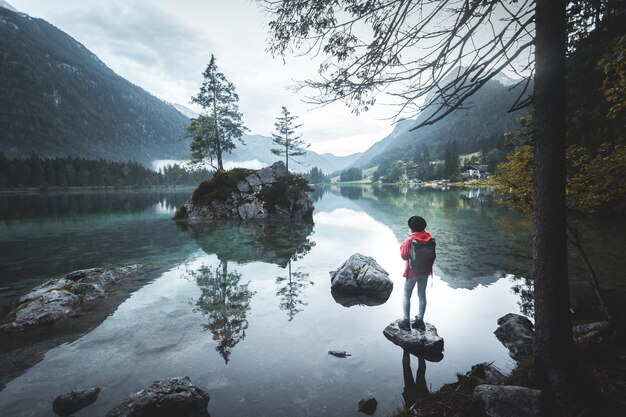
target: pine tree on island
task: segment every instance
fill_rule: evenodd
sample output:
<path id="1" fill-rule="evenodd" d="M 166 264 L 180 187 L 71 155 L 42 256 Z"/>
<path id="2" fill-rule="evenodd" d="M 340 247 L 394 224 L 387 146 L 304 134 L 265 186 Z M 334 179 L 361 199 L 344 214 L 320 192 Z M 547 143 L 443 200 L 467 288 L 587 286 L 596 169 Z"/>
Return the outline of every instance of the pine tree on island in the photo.
<path id="1" fill-rule="evenodd" d="M 223 73 L 218 71 L 215 58 L 212 54 L 210 62 L 203 74 L 204 80 L 197 95 L 191 98 L 191 102 L 198 104 L 203 108 L 204 113 L 191 120 L 190 125 L 186 128 L 185 137 L 191 138 L 190 148 L 191 152 L 191 162 L 196 165 L 207 161 L 210 166 L 218 170 L 224 170 L 223 163 L 223 153 L 230 153 L 236 146 L 233 139 L 239 140 L 243 145 L 242 134 L 248 129 L 243 125 L 242 117 L 237 104 L 239 100 L 234 84 L 227 80 Z"/>
<path id="2" fill-rule="evenodd" d="M 305 148 L 309 148 L 310 144 L 301 139 L 301 135 L 295 135 L 295 130 L 302 126 L 302 124 L 294 125 L 295 120 L 299 117 L 291 114 L 285 106 L 282 106 L 281 115 L 276 118 L 275 126 L 277 133 L 272 133 L 274 145 L 275 144 L 281 148 L 271 148 L 272 153 L 278 156 L 285 155 L 285 164 L 288 172 L 289 168 L 289 157 L 300 156 L 307 154 Z"/>

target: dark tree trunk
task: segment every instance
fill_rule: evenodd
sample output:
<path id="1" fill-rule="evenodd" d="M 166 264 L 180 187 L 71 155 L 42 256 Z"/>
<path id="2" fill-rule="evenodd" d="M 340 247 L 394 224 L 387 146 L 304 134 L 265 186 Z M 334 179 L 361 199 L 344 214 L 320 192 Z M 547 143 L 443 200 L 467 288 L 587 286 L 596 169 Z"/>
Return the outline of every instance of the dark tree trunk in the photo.
<path id="1" fill-rule="evenodd" d="M 569 311 L 569 288 L 567 270 L 567 259 L 565 181 L 566 177 L 565 154 L 565 72 L 566 38 L 565 1 L 561 0 L 536 0 L 536 22 L 535 131 L 535 187 L 533 265 L 535 293 L 535 309 L 536 331 L 535 354 L 538 378 L 543 390 L 547 416 L 570 416 L 575 399 L 573 392 L 574 376 L 577 372 L 572 335 L 572 329 Z"/>

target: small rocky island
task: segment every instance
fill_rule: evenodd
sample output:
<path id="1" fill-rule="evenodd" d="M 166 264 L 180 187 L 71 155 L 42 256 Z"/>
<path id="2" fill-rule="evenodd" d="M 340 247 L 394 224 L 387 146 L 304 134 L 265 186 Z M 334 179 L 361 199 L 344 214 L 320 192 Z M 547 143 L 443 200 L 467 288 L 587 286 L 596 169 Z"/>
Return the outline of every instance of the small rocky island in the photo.
<path id="1" fill-rule="evenodd" d="M 191 222 L 220 219 L 233 219 L 237 220 L 256 219 L 285 220 L 312 220 L 313 203 L 306 193 L 311 190 L 304 178 L 288 172 L 284 163 L 280 161 L 259 170 L 237 168 L 227 171 L 219 171 L 209 180 L 202 182 L 194 191 L 190 199 L 177 209 L 174 220 Z"/>

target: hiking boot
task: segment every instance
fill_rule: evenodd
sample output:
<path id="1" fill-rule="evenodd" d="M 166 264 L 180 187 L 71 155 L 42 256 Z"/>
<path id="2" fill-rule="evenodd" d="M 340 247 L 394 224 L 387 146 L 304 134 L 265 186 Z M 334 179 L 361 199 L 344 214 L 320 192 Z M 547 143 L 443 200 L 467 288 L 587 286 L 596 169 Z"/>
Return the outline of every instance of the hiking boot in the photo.
<path id="1" fill-rule="evenodd" d="M 409 331 L 411 330 L 410 321 L 409 319 L 403 319 L 398 325 L 400 329 L 407 331 Z"/>
<path id="2" fill-rule="evenodd" d="M 417 319 L 416 317 L 416 320 L 412 323 L 411 327 L 414 329 L 425 329 L 425 325 L 423 320 L 421 319 Z"/>

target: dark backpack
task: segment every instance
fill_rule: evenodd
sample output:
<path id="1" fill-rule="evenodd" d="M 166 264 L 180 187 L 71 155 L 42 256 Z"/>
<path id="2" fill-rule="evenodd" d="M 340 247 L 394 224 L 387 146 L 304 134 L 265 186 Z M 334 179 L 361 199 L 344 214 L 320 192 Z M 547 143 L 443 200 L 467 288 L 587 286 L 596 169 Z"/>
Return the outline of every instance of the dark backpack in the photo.
<path id="1" fill-rule="evenodd" d="M 436 240 L 431 238 L 427 243 L 423 243 L 415 239 L 412 240 L 409 254 L 409 263 L 411 270 L 421 273 L 430 273 L 432 270 L 432 266 L 436 257 Z"/>

